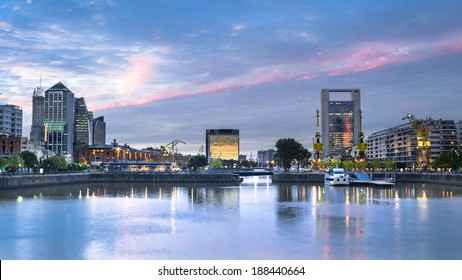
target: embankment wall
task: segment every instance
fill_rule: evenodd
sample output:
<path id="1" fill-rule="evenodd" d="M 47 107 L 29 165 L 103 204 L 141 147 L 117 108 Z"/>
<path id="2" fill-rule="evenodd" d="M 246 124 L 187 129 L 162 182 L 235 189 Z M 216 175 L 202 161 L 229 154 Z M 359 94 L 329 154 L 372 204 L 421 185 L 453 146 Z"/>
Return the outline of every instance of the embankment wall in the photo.
<path id="1" fill-rule="evenodd" d="M 66 184 L 98 182 L 133 182 L 172 183 L 232 183 L 236 182 L 234 175 L 231 173 L 215 173 L 211 174 L 201 173 L 68 173 L 64 174 L 45 174 L 23 175 L 4 175 L 0 176 L 0 189 L 7 189 L 40 186 L 48 186 Z"/>

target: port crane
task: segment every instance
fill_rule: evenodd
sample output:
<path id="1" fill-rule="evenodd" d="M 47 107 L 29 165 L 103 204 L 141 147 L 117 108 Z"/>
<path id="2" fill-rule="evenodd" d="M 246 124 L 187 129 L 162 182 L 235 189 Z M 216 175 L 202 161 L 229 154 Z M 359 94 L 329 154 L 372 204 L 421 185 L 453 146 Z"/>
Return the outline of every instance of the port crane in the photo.
<path id="1" fill-rule="evenodd" d="M 362 126 L 362 111 L 360 110 L 359 118 L 360 120 L 359 138 L 359 142 L 357 146 L 358 151 L 358 160 L 360 161 L 364 161 L 365 159 L 365 152 L 367 149 L 367 145 L 368 144 L 364 143 L 364 136 Z"/>
<path id="2" fill-rule="evenodd" d="M 171 163 L 175 163 L 175 157 L 174 159 L 175 154 L 174 149 L 179 143 L 185 144 L 187 143 L 181 140 L 177 139 L 169 143 L 160 147 L 161 151 L 161 156 L 164 157 L 168 157 L 170 154 L 172 157 Z"/>
<path id="3" fill-rule="evenodd" d="M 431 160 L 431 152 L 429 136 L 430 133 L 428 128 L 424 125 L 422 121 L 418 119 L 411 113 L 404 115 L 403 120 L 407 119 L 411 124 L 416 135 L 417 141 L 417 169 L 423 169 L 429 167 Z"/>
<path id="4" fill-rule="evenodd" d="M 316 133 L 315 135 L 316 141 L 317 142 L 313 143 L 313 148 L 315 152 L 315 165 L 320 160 L 321 154 L 324 150 L 324 146 L 323 145 L 320 141 L 321 135 L 320 131 L 319 122 L 320 117 L 319 114 L 319 110 L 317 110 L 316 113 Z"/>

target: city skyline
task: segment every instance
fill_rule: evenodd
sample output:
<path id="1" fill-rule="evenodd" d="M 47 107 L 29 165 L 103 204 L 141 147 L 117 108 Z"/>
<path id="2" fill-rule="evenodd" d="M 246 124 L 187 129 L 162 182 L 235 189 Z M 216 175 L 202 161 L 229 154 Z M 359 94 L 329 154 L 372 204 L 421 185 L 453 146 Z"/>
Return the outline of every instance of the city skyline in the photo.
<path id="1" fill-rule="evenodd" d="M 404 3 L 391 1 L 375 1 L 371 3 L 356 1 L 294 1 L 289 4 L 276 1 L 264 1 L 219 3 L 172 1 L 165 3 L 157 1 L 49 1 L 45 4 L 32 0 L 0 3 L 0 49 L 4 55 L 0 59 L 0 103 L 20 105 L 23 109 L 23 136 L 28 136 L 31 124 L 33 90 L 41 83 L 44 90 L 61 81 L 73 91 L 76 97 L 85 97 L 88 109 L 98 115 L 104 115 L 107 126 L 107 142 L 114 140 L 139 148 L 164 145 L 177 138 L 187 143 L 176 148 L 183 153 L 196 153 L 204 143 L 203 134 L 204 129 L 233 127 L 240 130 L 240 153 L 256 156 L 258 150 L 272 149 L 278 138 L 292 137 L 310 149 L 316 130 L 315 110 L 320 109 L 319 91 L 324 88 L 357 88 L 361 90 L 364 135 L 401 124 L 404 114 L 412 113 L 419 118 L 449 119 L 460 120 L 462 61 L 462 18 L 458 16 L 462 3 L 451 1 L 408 1 Z"/>

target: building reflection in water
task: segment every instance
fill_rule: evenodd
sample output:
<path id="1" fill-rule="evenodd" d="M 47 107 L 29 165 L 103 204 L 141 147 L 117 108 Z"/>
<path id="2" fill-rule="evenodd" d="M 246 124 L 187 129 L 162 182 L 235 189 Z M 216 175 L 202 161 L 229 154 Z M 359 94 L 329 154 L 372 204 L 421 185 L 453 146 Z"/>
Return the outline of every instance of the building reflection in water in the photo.
<path id="1" fill-rule="evenodd" d="M 456 201 L 453 197 L 462 197 L 462 188 L 419 184 L 399 185 L 392 188 L 372 188 L 368 186 L 341 187 L 301 184 L 285 184 L 273 185 L 269 177 L 253 177 L 245 180 L 240 185 L 180 184 L 130 184 L 126 183 L 69 185 L 44 188 L 0 190 L 0 200 L 11 215 L 4 215 L 12 232 L 18 237 L 15 242 L 3 242 L 2 246 L 16 258 L 112 258 L 200 258 L 287 258 L 356 259 L 373 258 L 422 258 L 435 256 L 428 253 L 439 248 L 442 253 L 436 257 L 461 257 L 456 249 L 451 256 L 446 253 L 454 243 L 445 247 L 445 240 L 455 240 L 454 228 L 446 229 L 442 239 L 439 231 L 447 224 L 461 225 L 462 221 L 456 216 L 446 215 L 446 205 Z M 11 239 L 11 234 L 4 232 L 3 240 Z M 436 238 L 444 241 L 434 246 Z M 32 227 L 35 234 L 29 234 Z M 444 200 L 431 198 L 450 198 Z"/>

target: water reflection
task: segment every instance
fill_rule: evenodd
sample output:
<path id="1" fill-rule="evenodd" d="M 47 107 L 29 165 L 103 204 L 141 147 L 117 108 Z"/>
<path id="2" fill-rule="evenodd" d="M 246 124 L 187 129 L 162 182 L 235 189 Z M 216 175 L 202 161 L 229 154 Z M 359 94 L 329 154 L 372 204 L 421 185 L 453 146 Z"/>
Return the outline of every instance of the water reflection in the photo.
<path id="1" fill-rule="evenodd" d="M 257 190 L 265 188 L 267 196 L 273 187 L 268 175 L 262 177 L 253 177 L 249 180 L 244 180 L 240 187 L 236 186 L 228 186 L 220 184 L 209 184 L 202 186 L 195 184 L 136 184 L 118 183 L 106 184 L 98 183 L 78 184 L 48 187 L 12 189 L 0 190 L 0 200 L 23 199 L 27 198 L 36 199 L 71 198 L 85 199 L 99 197 L 119 197 L 153 199 L 163 199 L 167 198 L 180 199 L 188 199 L 196 204 L 211 203 L 234 205 L 238 205 L 240 189 L 250 186 L 254 188 L 254 195 L 258 194 Z M 424 184 L 397 185 L 396 187 L 382 188 L 367 186 L 343 187 L 337 187 L 317 185 L 304 185 L 278 184 L 278 202 L 292 202 L 303 201 L 315 203 L 329 202 L 351 204 L 368 204 L 381 203 L 381 200 L 414 198 L 415 199 L 462 197 L 462 188 L 458 187 Z"/>
<path id="2" fill-rule="evenodd" d="M 372 204 L 389 203 L 390 199 L 396 200 L 412 198 L 415 199 L 441 198 L 450 198 L 454 196 L 458 197 L 462 196 L 462 187 L 455 187 L 435 185 L 416 184 L 406 185 L 398 185 L 397 187 L 385 188 L 380 188 L 368 186 L 342 187 L 338 187 L 314 185 L 310 186 L 304 185 L 279 184 L 279 195 L 278 200 L 282 202 L 295 201 L 309 201 L 313 204 L 327 202 L 334 203 L 357 204 Z"/>
<path id="3" fill-rule="evenodd" d="M 462 216 L 458 215 L 462 209 L 462 188 L 434 185 L 398 185 L 392 188 L 379 189 L 368 186 L 350 187 L 334 187 L 317 185 L 291 184 L 273 185 L 269 177 L 253 177 L 245 179 L 239 186 L 217 184 L 86 184 L 0 191 L 0 259 L 442 259 L 461 259 L 462 253 L 457 249 L 462 247 L 458 232 L 462 231 Z"/>

